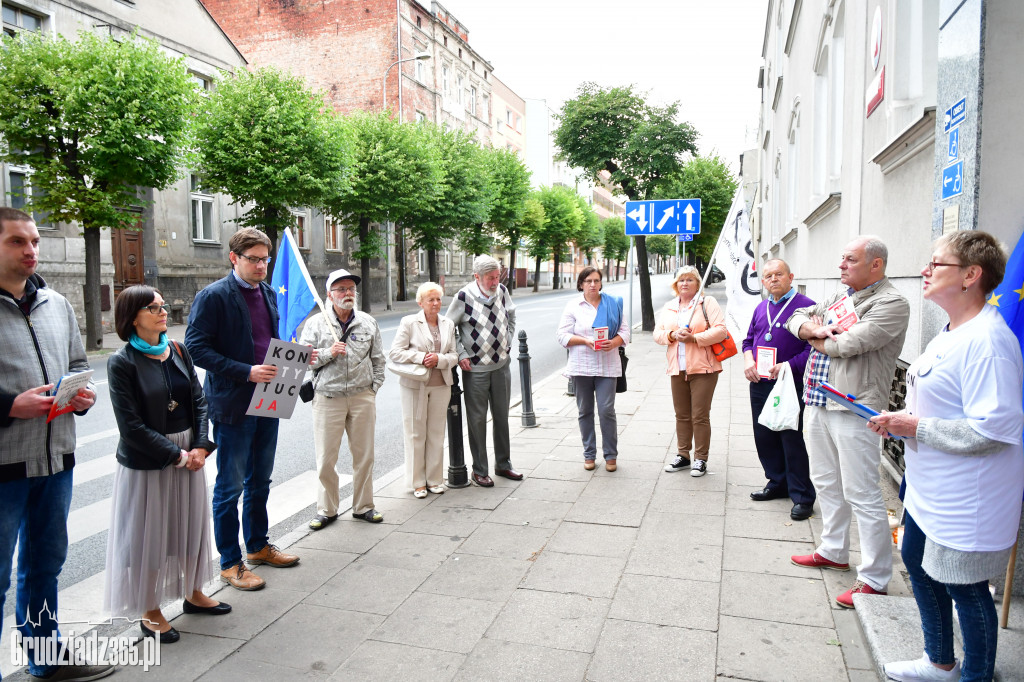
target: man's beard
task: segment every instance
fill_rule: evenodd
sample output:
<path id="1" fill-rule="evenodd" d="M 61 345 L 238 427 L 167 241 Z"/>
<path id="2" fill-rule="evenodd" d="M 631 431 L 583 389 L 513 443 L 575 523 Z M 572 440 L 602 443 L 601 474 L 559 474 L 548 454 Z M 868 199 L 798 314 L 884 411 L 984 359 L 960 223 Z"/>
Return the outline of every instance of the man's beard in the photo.
<path id="1" fill-rule="evenodd" d="M 345 299 L 338 303 L 338 307 L 342 309 L 351 310 L 356 307 L 356 298 L 349 298 Z"/>

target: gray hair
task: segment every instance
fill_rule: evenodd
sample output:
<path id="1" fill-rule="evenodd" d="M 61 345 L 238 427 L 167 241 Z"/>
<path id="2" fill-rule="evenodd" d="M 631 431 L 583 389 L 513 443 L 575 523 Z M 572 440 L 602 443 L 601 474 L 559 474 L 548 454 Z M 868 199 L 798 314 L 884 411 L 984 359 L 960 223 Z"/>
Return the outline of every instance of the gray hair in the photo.
<path id="1" fill-rule="evenodd" d="M 500 264 L 496 259 L 488 255 L 480 255 L 475 258 L 473 264 L 473 275 L 482 275 L 488 272 L 500 269 Z"/>
<path id="2" fill-rule="evenodd" d="M 428 281 L 419 286 L 416 293 L 416 302 L 420 304 L 429 292 L 437 292 L 443 299 L 444 292 L 440 285 L 434 282 Z"/>
<path id="3" fill-rule="evenodd" d="M 879 257 L 883 262 L 883 271 L 887 265 L 888 249 L 884 242 L 878 237 L 874 235 L 866 235 L 861 238 L 864 240 L 864 251 L 868 259 L 873 260 Z"/>
<path id="4" fill-rule="evenodd" d="M 786 272 L 792 274 L 792 271 L 789 265 L 784 259 L 780 258 L 771 258 L 762 263 L 762 273 L 771 263 L 776 263 L 780 264 L 785 268 Z"/>

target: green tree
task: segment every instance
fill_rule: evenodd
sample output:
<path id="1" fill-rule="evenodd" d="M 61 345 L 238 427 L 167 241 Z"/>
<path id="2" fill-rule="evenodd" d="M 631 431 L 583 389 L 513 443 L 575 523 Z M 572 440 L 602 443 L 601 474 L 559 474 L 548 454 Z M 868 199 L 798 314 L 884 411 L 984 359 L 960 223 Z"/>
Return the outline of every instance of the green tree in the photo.
<path id="1" fill-rule="evenodd" d="M 596 183 L 600 171 L 608 171 L 611 181 L 631 200 L 651 199 L 665 179 L 679 172 L 686 154 L 696 152 L 697 132 L 687 123 L 677 123 L 679 102 L 660 107 L 646 103 L 646 93 L 636 91 L 633 86 L 604 88 L 592 83 L 584 83 L 578 89 L 576 98 L 565 102 L 558 117 L 559 126 L 555 133 L 555 141 L 564 159 L 571 165 L 581 168 Z M 636 237 L 636 245 L 640 279 L 642 327 L 646 332 L 654 329 L 654 315 L 647 259 L 645 237 Z"/>
<path id="2" fill-rule="evenodd" d="M 197 96 L 182 58 L 170 59 L 155 42 L 133 35 L 118 42 L 84 31 L 76 42 L 30 33 L 3 39 L 0 67 L 0 134 L 6 141 L 1 160 L 33 168 L 31 209 L 49 213 L 53 220 L 79 223 L 85 242 L 85 290 L 86 348 L 102 348 L 102 325 L 100 291 L 100 231 L 102 227 L 138 229 L 138 213 L 129 208 L 145 203 L 140 197 L 140 188 L 164 189 L 179 178 L 189 144 L 188 125 Z"/>
<path id="3" fill-rule="evenodd" d="M 543 206 L 536 196 L 536 192 L 532 192 L 524 202 L 524 213 L 521 225 L 521 234 L 526 244 L 527 255 L 537 258 L 535 278 L 533 289 L 534 293 L 538 290 L 540 262 L 550 251 L 544 241 L 544 236 L 543 232 L 545 215 Z"/>
<path id="4" fill-rule="evenodd" d="M 495 231 L 498 243 L 509 251 L 508 288 L 510 292 L 514 287 L 514 278 L 516 255 L 520 242 L 524 238 L 527 201 L 530 191 L 530 171 L 515 152 L 507 149 L 490 149 L 489 154 L 490 173 L 494 189 L 494 195 L 489 220 Z"/>
<path id="5" fill-rule="evenodd" d="M 577 247 L 585 254 L 588 259 L 593 259 L 595 250 L 603 245 L 604 237 L 600 219 L 593 209 L 582 196 L 577 196 L 577 202 L 582 218 L 580 226 L 574 239 Z"/>
<path id="6" fill-rule="evenodd" d="M 469 225 L 457 230 L 457 243 L 464 252 L 477 256 L 492 251 L 495 241 L 491 228 L 484 224 L 490 219 L 498 189 L 493 174 L 492 149 L 479 147 L 472 136 L 465 135 L 466 143 L 462 149 L 464 170 L 475 174 L 478 181 L 476 185 L 476 203 L 483 209 L 477 213 L 478 222 Z"/>
<path id="7" fill-rule="evenodd" d="M 619 217 L 611 217 L 603 221 L 602 226 L 604 238 L 603 250 L 606 260 L 606 277 L 612 280 L 612 262 L 615 262 L 615 279 L 618 280 L 619 263 L 627 257 L 630 245 L 629 238 L 625 236 L 625 227 L 624 220 Z"/>
<path id="8" fill-rule="evenodd" d="M 239 221 L 239 225 L 256 227 L 267 233 L 272 243 L 271 254 L 276 253 L 278 232 L 295 224 L 289 207 L 306 206 L 323 208 L 329 198 L 343 192 L 348 156 L 347 139 L 334 133 L 334 117 L 321 96 L 308 90 L 302 79 L 269 67 L 224 77 L 205 101 L 205 111 L 197 118 L 196 135 L 200 156 L 198 171 L 207 190 L 229 194 L 237 204 L 253 204 Z"/>
<path id="9" fill-rule="evenodd" d="M 560 263 L 570 243 L 575 240 L 584 218 L 578 204 L 576 192 L 566 187 L 557 185 L 549 187 L 542 187 L 537 194 L 537 199 L 544 208 L 544 222 L 541 230 L 542 240 L 552 257 L 554 265 L 553 288 L 560 289 Z M 539 278 L 540 258 L 537 254 L 537 275 Z"/>
<path id="10" fill-rule="evenodd" d="M 653 235 L 647 238 L 647 244 L 649 252 L 657 256 L 659 265 L 657 269 L 660 271 L 668 257 L 674 256 L 677 239 L 675 235 Z"/>
<path id="11" fill-rule="evenodd" d="M 710 258 L 729 212 L 738 182 L 725 161 L 716 155 L 695 156 L 685 164 L 680 173 L 673 176 L 658 191 L 659 198 L 701 198 L 701 232 L 692 242 L 686 243 L 686 249 L 697 258 L 705 262 Z"/>
<path id="12" fill-rule="evenodd" d="M 465 232 L 473 231 L 487 219 L 491 198 L 490 184 L 480 149 L 472 136 L 464 132 L 425 124 L 420 126 L 438 163 L 441 179 L 434 200 L 423 203 L 416 212 L 415 221 L 412 228 L 414 244 L 428 252 L 428 268 L 431 281 L 438 281 L 436 253 L 445 247 L 447 241 Z"/>
<path id="13" fill-rule="evenodd" d="M 328 214 L 356 227 L 359 245 L 349 256 L 360 260 L 360 274 L 368 289 L 371 273 L 369 259 L 383 255 L 385 244 L 378 230 L 371 229 L 371 223 L 383 223 L 387 221 L 405 221 L 422 207 L 437 200 L 443 175 L 433 149 L 419 126 L 401 124 L 387 113 L 356 112 L 336 120 L 334 127 L 334 136 L 350 142 L 349 172 L 344 190 L 327 200 L 325 209 Z M 368 294 L 361 295 L 361 308 L 366 312 L 372 312 Z"/>

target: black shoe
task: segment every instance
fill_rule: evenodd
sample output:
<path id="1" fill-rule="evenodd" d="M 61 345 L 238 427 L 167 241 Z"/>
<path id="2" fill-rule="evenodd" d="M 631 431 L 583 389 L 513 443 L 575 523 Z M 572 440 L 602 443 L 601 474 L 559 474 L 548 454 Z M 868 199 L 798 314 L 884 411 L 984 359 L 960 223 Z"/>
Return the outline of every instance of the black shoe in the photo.
<path id="1" fill-rule="evenodd" d="M 159 640 L 161 644 L 168 644 L 178 642 L 180 638 L 180 634 L 173 626 L 169 631 L 159 633 Z M 146 626 L 141 620 L 139 624 L 144 637 L 153 637 L 155 638 L 158 633 L 146 627 Z"/>
<path id="2" fill-rule="evenodd" d="M 667 472 L 675 472 L 690 468 L 691 464 L 691 460 L 680 455 L 677 455 L 672 462 L 666 465 L 664 469 Z"/>
<path id="3" fill-rule="evenodd" d="M 185 599 L 182 605 L 183 613 L 188 614 L 223 615 L 231 612 L 232 608 L 230 605 L 222 602 L 214 606 L 204 607 L 198 606 Z"/>
<path id="4" fill-rule="evenodd" d="M 492 479 L 488 475 L 481 476 L 473 472 L 472 477 L 473 482 L 482 487 L 493 487 L 494 483 Z"/>
<path id="5" fill-rule="evenodd" d="M 514 481 L 520 481 L 523 479 L 523 475 L 515 470 L 510 468 L 511 469 L 495 469 L 495 474 Z"/>
<path id="6" fill-rule="evenodd" d="M 813 516 L 813 505 L 798 503 L 793 506 L 790 515 L 792 519 L 798 521 L 805 520 Z"/>
<path id="7" fill-rule="evenodd" d="M 775 499 L 779 499 L 788 497 L 788 492 L 778 489 L 771 489 L 766 486 L 763 490 L 751 492 L 750 494 L 750 498 L 755 501 L 767 501 Z"/>

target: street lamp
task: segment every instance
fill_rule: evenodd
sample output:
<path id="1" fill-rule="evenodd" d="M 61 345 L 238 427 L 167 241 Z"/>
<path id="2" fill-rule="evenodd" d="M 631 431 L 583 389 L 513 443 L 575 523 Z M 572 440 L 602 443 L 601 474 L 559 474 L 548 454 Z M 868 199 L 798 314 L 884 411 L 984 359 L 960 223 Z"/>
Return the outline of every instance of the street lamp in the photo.
<path id="1" fill-rule="evenodd" d="M 392 261 L 390 253 L 393 227 L 393 223 L 389 220 L 386 232 L 386 300 L 386 310 L 392 310 L 393 306 L 392 277 Z M 386 110 L 387 106 L 386 86 L 388 74 L 393 67 L 404 62 L 429 60 L 433 56 L 429 53 L 421 52 L 412 57 L 398 60 L 392 63 L 385 71 L 382 82 L 382 110 Z M 401 83 L 399 82 L 399 96 L 398 117 L 399 123 L 402 123 L 401 90 Z"/>

